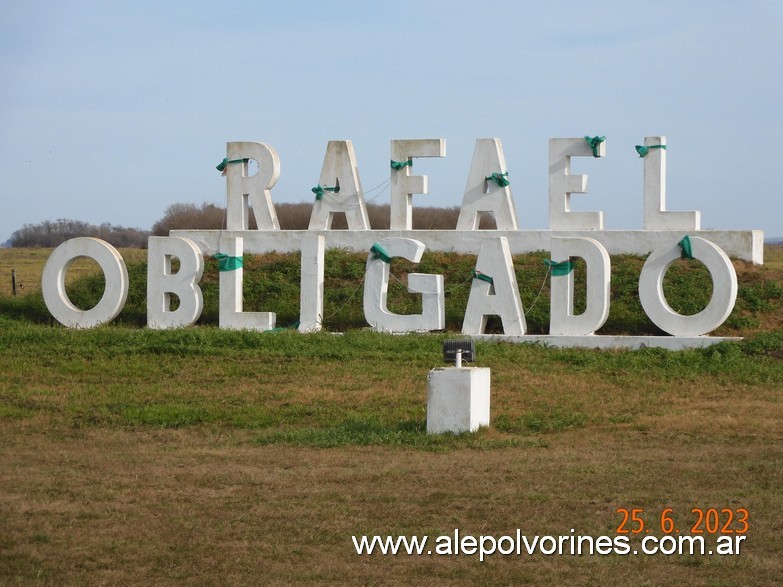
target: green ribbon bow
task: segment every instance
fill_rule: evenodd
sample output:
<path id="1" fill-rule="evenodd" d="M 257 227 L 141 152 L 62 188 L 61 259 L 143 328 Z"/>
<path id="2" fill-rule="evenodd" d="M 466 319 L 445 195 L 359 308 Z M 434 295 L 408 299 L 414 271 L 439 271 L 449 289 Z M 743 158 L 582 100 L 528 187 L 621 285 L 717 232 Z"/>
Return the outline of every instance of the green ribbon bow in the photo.
<path id="1" fill-rule="evenodd" d="M 330 191 L 334 193 L 339 193 L 340 189 L 339 186 L 333 187 L 325 187 L 318 185 L 310 190 L 316 195 L 316 200 L 322 200 L 325 191 Z"/>
<path id="2" fill-rule="evenodd" d="M 218 260 L 218 266 L 219 272 L 233 271 L 243 267 L 243 259 L 241 256 L 237 257 L 232 256 L 222 253 L 218 253 L 212 256 Z"/>
<path id="3" fill-rule="evenodd" d="M 606 140 L 606 136 L 594 136 L 596 137 L 585 136 L 584 138 L 590 146 L 592 150 L 593 157 L 599 157 L 598 152 L 598 146 Z"/>
<path id="4" fill-rule="evenodd" d="M 391 160 L 391 168 L 395 170 L 401 170 L 402 168 L 407 166 L 412 167 L 413 163 L 412 159 L 411 159 L 401 162 L 399 161 Z"/>
<path id="5" fill-rule="evenodd" d="M 494 283 L 493 278 L 490 276 L 473 269 L 471 273 L 472 279 L 476 279 L 492 284 Z"/>
<path id="6" fill-rule="evenodd" d="M 678 244 L 682 250 L 681 255 L 681 259 L 694 259 L 692 252 L 692 247 L 689 235 L 686 235 Z"/>
<path id="7" fill-rule="evenodd" d="M 646 146 L 640 145 L 636 145 L 635 148 L 640 157 L 640 158 L 644 158 L 648 153 L 650 149 L 661 149 L 666 150 L 666 145 L 659 144 L 657 145 L 652 145 Z"/>
<path id="8" fill-rule="evenodd" d="M 544 261 L 550 268 L 552 276 L 565 276 L 571 273 L 573 269 L 573 262 L 569 259 L 561 262 L 556 262 L 552 260 L 546 260 Z"/>
<path id="9" fill-rule="evenodd" d="M 501 187 L 505 187 L 511 184 L 507 177 L 509 172 L 500 173 L 496 172 L 484 178 L 488 181 L 493 180 Z"/>
<path id="10" fill-rule="evenodd" d="M 221 172 L 223 172 L 229 164 L 233 164 L 242 163 L 249 160 L 247 159 L 239 159 L 229 160 L 228 158 L 224 158 L 220 164 L 216 166 L 216 169 Z"/>
<path id="11" fill-rule="evenodd" d="M 384 263 L 391 263 L 391 258 L 385 250 L 378 243 L 374 243 L 370 249 L 370 251 L 374 254 L 373 258 L 377 259 L 381 259 Z"/>

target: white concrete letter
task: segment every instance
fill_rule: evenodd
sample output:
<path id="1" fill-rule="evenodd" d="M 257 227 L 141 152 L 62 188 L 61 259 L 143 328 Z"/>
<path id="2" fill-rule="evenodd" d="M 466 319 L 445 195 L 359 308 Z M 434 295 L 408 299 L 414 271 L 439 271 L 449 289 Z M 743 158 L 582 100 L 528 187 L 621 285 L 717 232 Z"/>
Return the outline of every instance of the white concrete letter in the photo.
<path id="1" fill-rule="evenodd" d="M 317 235 L 305 235 L 302 240 L 301 249 L 300 305 L 300 324 L 298 328 L 299 332 L 316 332 L 321 330 L 323 317 L 324 276 L 325 258 L 325 240 L 323 236 Z"/>
<path id="2" fill-rule="evenodd" d="M 100 239 L 89 237 L 79 237 L 67 241 L 58 246 L 49 257 L 42 273 L 42 291 L 45 304 L 54 318 L 67 327 L 80 328 L 89 328 L 112 321 L 121 311 L 127 299 L 129 283 L 127 269 L 123 259 L 117 250 L 110 244 Z M 87 257 L 97 261 L 105 277 L 105 290 L 98 304 L 89 310 L 80 310 L 69 300 L 65 287 L 65 276 L 70 265 L 79 257 Z"/>
<path id="3" fill-rule="evenodd" d="M 421 332 L 445 329 L 445 297 L 443 275 L 410 273 L 408 277 L 408 292 L 422 294 L 422 314 L 400 315 L 387 311 L 387 299 L 390 269 L 390 265 L 371 251 L 367 258 L 363 303 L 365 319 L 377 331 L 401 333 L 402 332 Z M 419 262 L 425 249 L 425 244 L 414 239 L 391 237 L 375 243 L 390 257 L 401 257 L 415 263 Z"/>
<path id="4" fill-rule="evenodd" d="M 179 237 L 153 237 L 148 238 L 147 303 L 147 326 L 154 329 L 176 328 L 192 325 L 200 317 L 203 307 L 203 298 L 201 289 L 198 284 L 203 274 L 204 263 L 200 248 L 190 239 Z M 179 269 L 172 274 L 172 258 L 179 260 Z M 178 299 L 178 308 L 171 310 L 172 294 Z"/>
<path id="5" fill-rule="evenodd" d="M 412 194 L 428 194 L 428 175 L 411 175 L 411 167 L 405 163 L 419 157 L 445 157 L 446 152 L 445 139 L 422 139 L 418 140 L 391 140 L 391 161 L 404 164 L 400 169 L 391 168 L 391 201 L 390 230 L 412 230 Z"/>
<path id="6" fill-rule="evenodd" d="M 243 268 L 240 262 L 236 268 L 220 271 L 219 280 L 219 327 L 225 329 L 271 330 L 275 327 L 276 317 L 275 312 L 243 312 Z M 221 240 L 219 249 L 220 253 L 231 258 L 243 258 L 243 239 L 239 237 L 225 237 Z"/>
<path id="7" fill-rule="evenodd" d="M 463 334 L 483 334 L 486 328 L 487 318 L 494 315 L 500 316 L 503 326 L 504 334 L 524 335 L 526 330 L 526 324 L 507 238 L 501 237 L 482 240 L 476 266 L 476 271 L 492 279 L 492 283 L 478 279 L 473 279 L 462 328 Z"/>
<path id="8" fill-rule="evenodd" d="M 643 156 L 644 164 L 643 194 L 644 202 L 644 229 L 649 230 L 680 230 L 689 231 L 700 230 L 700 211 L 666 211 L 666 136 L 654 136 L 644 138 L 644 145 L 649 151 Z"/>
<path id="9" fill-rule="evenodd" d="M 571 195 L 575 193 L 587 193 L 587 175 L 570 175 L 571 156 L 593 156 L 592 148 L 585 138 L 556 138 L 549 141 L 549 218 L 551 230 L 603 230 L 603 212 L 572 212 L 570 204 Z M 605 155 L 605 141 L 597 146 L 597 153 L 599 157 Z"/>
<path id="10" fill-rule="evenodd" d="M 509 185 L 502 186 L 493 179 L 486 179 L 494 173 L 503 174 L 508 172 L 501 143 L 497 138 L 477 139 L 456 230 L 478 230 L 481 215 L 490 214 L 495 218 L 497 230 L 518 230 L 518 223 L 514 202 Z"/>
<path id="11" fill-rule="evenodd" d="M 737 282 L 736 273 L 729 257 L 715 244 L 702 238 L 691 236 L 690 240 L 693 257 L 703 263 L 709 271 L 713 282 L 713 291 L 709 304 L 700 312 L 691 316 L 684 316 L 674 311 L 667 302 L 663 290 L 663 279 L 670 266 L 681 257 L 681 249 L 678 244 L 655 250 L 650 255 L 643 266 L 639 281 L 639 295 L 641 304 L 648 317 L 662 330 L 674 336 L 701 336 L 717 328 L 728 318 L 735 304 L 737 293 Z"/>
<path id="12" fill-rule="evenodd" d="M 328 142 L 319 182 L 319 186 L 324 190 L 319 200 L 316 196 L 309 225 L 309 230 L 327 230 L 331 228 L 334 212 L 344 212 L 349 230 L 370 230 L 368 215 L 358 173 L 358 169 L 352 141 L 343 140 Z"/>
<path id="13" fill-rule="evenodd" d="M 278 154 L 273 148 L 263 143 L 255 142 L 228 142 L 227 147 L 227 158 L 229 162 L 224 171 L 227 178 L 227 230 L 248 230 L 249 226 L 248 208 L 251 206 L 259 230 L 279 230 L 279 223 L 271 196 L 271 189 L 278 180 L 280 173 L 280 163 Z M 258 174 L 249 176 L 249 159 L 258 162 Z"/>
<path id="14" fill-rule="evenodd" d="M 604 324 L 609 315 L 610 285 L 610 258 L 605 248 L 597 241 L 590 238 L 568 237 L 552 237 L 552 260 L 558 262 L 567 260 L 571 257 L 580 257 L 586 261 L 586 300 L 585 311 L 579 315 L 574 315 L 574 274 L 573 270 L 566 275 L 552 275 L 551 282 L 550 321 L 549 335 L 579 336 L 592 334 Z"/>

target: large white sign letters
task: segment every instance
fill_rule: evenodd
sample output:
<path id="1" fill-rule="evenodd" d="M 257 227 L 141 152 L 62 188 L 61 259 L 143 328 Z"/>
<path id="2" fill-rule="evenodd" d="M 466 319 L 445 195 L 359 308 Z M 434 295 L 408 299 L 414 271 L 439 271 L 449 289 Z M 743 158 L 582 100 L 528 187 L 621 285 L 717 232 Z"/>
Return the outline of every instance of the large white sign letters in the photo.
<path id="1" fill-rule="evenodd" d="M 763 263 L 762 231 L 701 231 L 699 211 L 670 211 L 666 209 L 666 137 L 646 137 L 637 150 L 643 159 L 643 230 L 604 230 L 604 211 L 572 212 L 571 197 L 587 197 L 588 176 L 571 174 L 571 157 L 606 157 L 607 147 L 604 137 L 552 138 L 549 144 L 549 230 L 520 230 L 500 139 L 477 139 L 456 230 L 412 230 L 414 198 L 428 193 L 428 176 L 413 173 L 414 160 L 421 157 L 446 157 L 445 139 L 392 140 L 390 154 L 390 230 L 371 230 L 354 150 L 351 141 L 329 141 L 317 186 L 308 230 L 281 231 L 271 193 L 281 171 L 279 156 L 271 146 L 258 142 L 228 142 L 225 161 L 219 166 L 227 178 L 226 230 L 175 230 L 167 237 L 150 237 L 148 251 L 147 323 L 149 328 L 176 328 L 195 324 L 204 306 L 199 284 L 206 254 L 216 256 L 220 262 L 219 327 L 264 331 L 276 327 L 274 311 L 244 312 L 242 307 L 243 255 L 301 251 L 300 332 L 315 332 L 322 328 L 325 252 L 330 246 L 367 253 L 363 305 L 366 321 L 375 330 L 395 333 L 436 331 L 445 328 L 445 291 L 443 275 L 408 274 L 408 290 L 422 297 L 422 313 L 411 315 L 392 314 L 386 305 L 391 263 L 396 256 L 417 264 L 425 251 L 451 251 L 478 256 L 462 327 L 464 335 L 519 341 L 544 341 L 552 345 L 612 347 L 650 345 L 677 348 L 710 344 L 721 339 L 703 336 L 719 327 L 731 313 L 737 294 L 737 278 L 729 256 Z M 113 320 L 124 306 L 128 288 L 127 270 L 120 254 L 106 242 L 80 237 L 64 243 L 51 254 L 43 274 L 44 299 L 52 315 L 66 327 L 87 328 Z M 638 282 L 641 303 L 650 320 L 671 337 L 619 337 L 595 335 L 607 319 L 610 306 L 610 254 L 648 254 Z M 549 336 L 529 336 L 511 256 L 541 250 L 549 251 L 552 260 Z M 687 255 L 706 264 L 713 281 L 713 296 L 703 311 L 691 316 L 680 315 L 667 304 L 662 285 L 667 270 L 678 257 Z M 69 302 L 63 278 L 70 263 L 79 256 L 95 258 L 106 276 L 106 291 L 93 309 L 81 310 Z M 585 311 L 575 316 L 573 258 L 583 258 L 586 272 Z M 503 326 L 503 335 L 485 335 L 487 318 L 498 315 Z M 335 213 L 345 214 L 349 230 L 330 230 Z M 497 229 L 479 230 L 479 221 L 483 215 L 493 216 Z M 253 213 L 259 229 L 249 230 L 249 214 Z M 251 160 L 258 165 L 258 173 L 250 174 Z"/>

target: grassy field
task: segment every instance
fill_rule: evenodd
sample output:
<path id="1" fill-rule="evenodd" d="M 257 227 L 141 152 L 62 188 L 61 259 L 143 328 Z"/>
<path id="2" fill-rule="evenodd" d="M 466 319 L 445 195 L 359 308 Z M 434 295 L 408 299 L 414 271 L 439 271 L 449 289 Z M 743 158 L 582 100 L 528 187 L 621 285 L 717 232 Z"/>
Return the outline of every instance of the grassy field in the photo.
<path id="1" fill-rule="evenodd" d="M 8 248 L 0 250 L 0 297 L 7 297 L 12 295 L 12 271 L 16 271 L 17 291 L 17 296 L 26 296 L 40 291 L 42 269 L 53 249 L 46 248 Z M 97 263 L 88 259 L 77 259 L 67 273 L 67 283 L 73 283 L 85 276 L 100 271 Z M 146 260 L 147 250 L 132 248 L 119 250 L 127 264 Z"/>
<path id="2" fill-rule="evenodd" d="M 207 325 L 168 332 L 139 329 L 128 322 L 81 332 L 26 319 L 8 310 L 28 306 L 0 305 L 0 582 L 8 584 L 494 584 L 773 585 L 783 576 L 780 535 L 783 523 L 783 331 L 779 329 L 780 249 L 773 249 L 761 269 L 737 263 L 744 304 L 733 331 L 746 330 L 747 340 L 689 352 L 560 350 L 533 345 L 478 343 L 478 364 L 492 369 L 492 426 L 473 435 L 426 436 L 426 372 L 440 364 L 441 341 L 449 335 L 387 336 L 351 328 L 344 335 L 228 332 Z M 352 535 L 454 535 L 546 535 L 616 536 L 622 509 L 639 508 L 652 536 L 663 536 L 659 521 L 666 507 L 683 535 L 696 523 L 695 508 L 749 512 L 749 527 L 739 555 L 491 555 L 481 563 L 476 556 L 356 555 Z M 335 275 L 351 274 L 354 264 L 337 255 Z M 259 259 L 257 269 L 283 268 L 285 259 Z M 332 279 L 333 296 L 347 296 L 353 286 Z M 636 261 L 618 263 L 618 273 L 633 272 Z M 647 533 L 628 535 L 637 549 Z M 615 326 L 638 323 L 617 315 Z M 717 535 L 707 533 L 705 543 L 714 547 Z M 78 277 L 75 292 L 90 277 Z"/>

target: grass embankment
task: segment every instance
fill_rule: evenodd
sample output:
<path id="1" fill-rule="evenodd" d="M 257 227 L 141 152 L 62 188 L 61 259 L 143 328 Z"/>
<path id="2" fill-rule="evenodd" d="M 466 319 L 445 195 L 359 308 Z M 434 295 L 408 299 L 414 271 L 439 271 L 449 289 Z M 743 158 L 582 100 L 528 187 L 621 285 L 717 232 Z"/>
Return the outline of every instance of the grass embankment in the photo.
<path id="1" fill-rule="evenodd" d="M 429 437 L 425 434 L 426 373 L 440 362 L 440 342 L 447 335 L 391 336 L 350 329 L 345 335 L 229 332 L 206 326 L 164 332 L 114 325 L 84 332 L 51 327 L 10 311 L 0 309 L 0 579 L 8 583 L 322 583 L 387 584 L 438 583 L 771 585 L 783 574 L 779 542 L 783 509 L 783 331 L 758 332 L 742 342 L 680 352 L 647 349 L 632 351 L 557 350 L 540 346 L 478 343 L 478 364 L 492 369 L 492 427 L 473 435 Z M 454 535 L 514 535 L 517 528 L 527 535 L 615 535 L 622 518 L 617 508 L 640 508 L 653 536 L 662 536 L 659 521 L 665 507 L 686 535 L 696 521 L 692 508 L 748 509 L 751 527 L 739 556 L 499 556 L 480 563 L 477 556 L 356 556 L 351 535 Z M 780 283 L 781 269 L 738 266 L 742 287 L 765 294 L 741 318 L 773 325 L 780 300 L 770 293 Z M 345 277 L 353 265 L 337 266 L 335 273 Z"/>
<path id="2" fill-rule="evenodd" d="M 783 247 L 767 247 L 770 266 L 758 266 L 735 260 L 739 286 L 736 306 L 728 320 L 713 335 L 742 336 L 761 330 L 770 330 L 783 326 L 783 289 L 780 278 L 783 272 L 779 266 Z M 445 281 L 447 330 L 460 331 L 471 285 L 471 271 L 475 266 L 476 256 L 426 252 L 420 264 L 413 264 L 396 258 L 392 264 L 388 306 L 391 311 L 405 314 L 421 312 L 421 295 L 407 293 L 407 275 L 412 272 L 442 274 Z M 272 254 L 258 256 L 246 255 L 244 265 L 244 311 L 274 311 L 277 315 L 277 327 L 295 326 L 299 318 L 300 269 L 299 254 Z M 367 327 L 363 314 L 362 299 L 366 256 L 333 249 L 326 252 L 325 275 L 324 328 L 332 332 Z M 645 316 L 638 299 L 638 281 L 644 257 L 624 255 L 612 257 L 612 287 L 609 319 L 598 334 L 659 335 L 664 334 Z M 10 250 L 0 255 L 0 274 L 6 275 L 10 284 L 10 265 L 17 264 L 24 267 L 26 290 L 15 299 L 0 296 L 0 313 L 43 324 L 54 324 L 40 294 L 40 274 L 46 258 L 41 250 Z M 548 330 L 550 280 L 544 252 L 514 257 L 514 265 L 529 334 L 546 334 Z M 679 261 L 665 274 L 664 289 L 670 307 L 683 314 L 693 314 L 706 307 L 712 292 L 712 283 L 704 265 L 698 261 Z M 142 327 L 146 322 L 146 264 L 143 250 L 126 250 L 125 254 L 130 280 L 128 300 L 115 324 Z M 97 303 L 104 289 L 104 279 L 94 262 L 83 260 L 67 274 L 67 290 L 73 304 L 87 309 Z M 218 273 L 216 260 L 208 258 L 201 282 L 205 307 L 198 325 L 216 325 L 218 321 Z M 575 265 L 576 292 L 574 310 L 578 313 L 584 310 L 584 264 L 578 260 Z M 500 320 L 489 320 L 488 333 L 502 332 Z"/>

